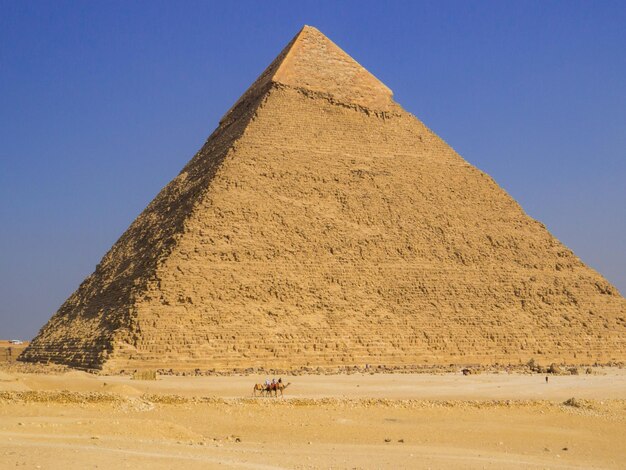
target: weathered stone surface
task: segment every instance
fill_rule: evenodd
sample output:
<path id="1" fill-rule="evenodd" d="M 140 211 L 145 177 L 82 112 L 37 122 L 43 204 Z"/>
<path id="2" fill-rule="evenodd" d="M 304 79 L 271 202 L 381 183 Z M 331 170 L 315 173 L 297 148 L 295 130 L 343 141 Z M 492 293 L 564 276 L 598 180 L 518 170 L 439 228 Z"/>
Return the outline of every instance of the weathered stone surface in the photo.
<path id="1" fill-rule="evenodd" d="M 8 340 L 0 340 L 0 363 L 11 362 L 16 361 L 18 357 L 22 352 L 28 345 L 28 342 L 23 342 L 19 344 L 15 344 Z"/>
<path id="2" fill-rule="evenodd" d="M 110 371 L 138 368 L 186 370 L 258 367 L 276 368 L 360 365 L 519 363 L 528 361 L 582 363 L 626 359 L 626 301 L 603 277 L 588 267 L 524 210 L 488 176 L 465 161 L 422 123 L 393 102 L 389 90 L 314 28 L 305 27 L 224 117 L 202 149 L 131 225 L 96 268 L 44 327 L 22 356 L 23 360 L 55 362 Z"/>

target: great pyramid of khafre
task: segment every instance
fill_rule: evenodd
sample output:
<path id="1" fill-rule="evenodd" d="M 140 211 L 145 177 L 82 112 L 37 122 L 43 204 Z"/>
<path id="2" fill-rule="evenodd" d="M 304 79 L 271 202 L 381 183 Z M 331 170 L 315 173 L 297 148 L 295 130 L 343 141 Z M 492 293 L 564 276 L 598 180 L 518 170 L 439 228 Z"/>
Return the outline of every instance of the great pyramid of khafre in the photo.
<path id="1" fill-rule="evenodd" d="M 534 359 L 578 364 L 626 359 L 626 300 L 602 276 L 585 265 L 541 224 L 526 215 L 520 206 L 487 175 L 468 163 L 427 127 L 393 101 L 390 90 L 315 28 L 305 26 L 226 114 L 199 152 L 147 207 L 40 332 L 20 358 L 27 361 L 47 361 L 112 372 L 141 368 L 238 370 L 251 367 L 286 368 L 373 365 L 512 363 Z"/>

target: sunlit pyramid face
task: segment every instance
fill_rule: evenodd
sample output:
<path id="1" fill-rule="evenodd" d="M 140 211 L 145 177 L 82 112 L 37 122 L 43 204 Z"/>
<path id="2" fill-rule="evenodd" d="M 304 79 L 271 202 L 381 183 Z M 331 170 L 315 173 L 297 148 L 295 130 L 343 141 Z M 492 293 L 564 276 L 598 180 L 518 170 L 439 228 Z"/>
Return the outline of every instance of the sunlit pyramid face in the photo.
<path id="1" fill-rule="evenodd" d="M 316 29 L 305 26 L 225 115 L 204 146 L 146 208 L 42 330 L 22 356 L 23 360 L 59 362 L 77 367 L 116 371 L 142 367 L 179 370 L 239 370 L 256 367 L 292 369 L 365 365 L 392 367 L 458 363 L 517 363 L 535 357 L 581 363 L 626 358 L 625 327 L 626 302 L 604 278 L 586 266 L 539 223 L 527 216 L 518 204 L 488 176 L 468 163 L 428 128 L 394 102 L 389 89 Z"/>

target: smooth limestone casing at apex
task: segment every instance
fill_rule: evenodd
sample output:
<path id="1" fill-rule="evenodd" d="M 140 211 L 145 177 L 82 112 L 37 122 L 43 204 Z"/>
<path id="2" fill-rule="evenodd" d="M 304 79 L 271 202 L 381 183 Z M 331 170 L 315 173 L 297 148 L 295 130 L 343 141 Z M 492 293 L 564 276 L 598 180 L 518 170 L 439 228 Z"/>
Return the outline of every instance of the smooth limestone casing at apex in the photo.
<path id="1" fill-rule="evenodd" d="M 519 205 L 487 175 L 466 162 L 428 128 L 393 101 L 391 91 L 315 28 L 305 26 L 228 112 L 203 147 L 130 226 L 89 276 L 46 324 L 20 358 L 25 361 L 47 361 L 109 372 L 139 368 L 232 370 L 251 367 L 282 368 L 423 364 L 517 363 L 531 359 L 583 363 L 626 360 L 626 300 L 601 275 L 585 265 L 538 222 L 527 216 Z"/>

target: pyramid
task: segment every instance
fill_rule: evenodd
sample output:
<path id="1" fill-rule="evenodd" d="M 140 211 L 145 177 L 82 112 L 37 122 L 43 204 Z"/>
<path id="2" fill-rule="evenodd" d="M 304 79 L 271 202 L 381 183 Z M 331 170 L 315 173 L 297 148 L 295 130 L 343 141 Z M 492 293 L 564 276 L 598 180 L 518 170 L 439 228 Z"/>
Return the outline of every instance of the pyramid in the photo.
<path id="1" fill-rule="evenodd" d="M 494 180 L 462 159 L 452 148 L 393 100 L 392 91 L 315 28 L 305 26 L 226 114 L 200 151 L 143 211 L 80 286 L 45 325 L 20 358 L 25 361 L 46 361 L 111 372 L 140 368 L 232 371 L 253 367 L 276 368 L 337 367 L 369 364 L 391 366 L 484 363 L 516 364 L 531 359 L 579 364 L 626 359 L 626 300 L 603 277 L 586 265 L 522 209 Z"/>

